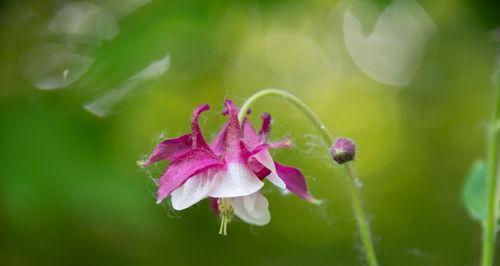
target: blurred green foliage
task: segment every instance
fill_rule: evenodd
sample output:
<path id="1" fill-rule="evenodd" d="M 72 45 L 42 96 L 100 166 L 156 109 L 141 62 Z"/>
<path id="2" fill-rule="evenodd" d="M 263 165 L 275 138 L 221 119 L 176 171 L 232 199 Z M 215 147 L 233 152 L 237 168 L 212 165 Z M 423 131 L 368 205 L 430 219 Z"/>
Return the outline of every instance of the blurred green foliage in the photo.
<path id="1" fill-rule="evenodd" d="M 0 215 L 0 265 L 361 265 L 363 260 L 348 195 L 341 177 L 329 160 L 327 150 L 305 118 L 287 104 L 276 99 L 263 100 L 253 108 L 252 120 L 257 122 L 259 112 L 268 111 L 274 116 L 272 136 L 275 140 L 289 134 L 297 144 L 293 150 L 275 152 L 277 161 L 300 167 L 307 176 L 311 192 L 326 203 L 314 207 L 292 195 L 284 196 L 267 184 L 264 193 L 269 198 L 272 222 L 264 227 L 252 227 L 236 220 L 230 224 L 228 238 L 217 235 L 218 222 L 205 201 L 183 212 L 175 212 L 167 205 L 155 205 L 153 177 L 160 173 L 161 167 L 150 173 L 138 168 L 135 162 L 151 152 L 161 131 L 170 137 L 189 131 L 189 115 L 197 104 L 210 103 L 213 110 L 203 117 L 204 134 L 211 138 L 224 120 L 220 114 L 223 98 L 230 97 L 239 103 L 259 89 L 270 87 L 284 88 L 296 94 L 313 108 L 335 135 L 352 137 L 358 143 L 357 170 L 363 184 L 362 191 L 381 265 L 476 265 L 479 259 L 480 229 L 462 206 L 461 191 L 470 162 L 484 154 L 485 126 L 491 107 L 490 75 L 496 52 L 489 34 L 494 25 L 499 24 L 498 5 L 480 1 L 418 1 L 437 25 L 438 35 L 430 46 L 412 83 L 402 89 L 379 83 L 361 72 L 349 57 L 341 40 L 335 1 L 151 1 L 118 20 L 121 34 L 89 52 L 96 61 L 80 81 L 62 90 L 40 91 L 19 70 L 19 61 L 32 44 L 48 38 L 38 30 L 65 1 L 12 1 L 2 1 L 0 15 Z M 98 118 L 86 112 L 81 106 L 100 92 L 109 90 L 166 53 L 171 55 L 172 65 L 164 78 L 153 87 L 127 98 L 110 117 Z M 285 38 L 269 44 L 276 35 Z M 389 1 L 380 1 L 381 11 Z"/>
<path id="2" fill-rule="evenodd" d="M 465 207 L 471 217 L 475 219 L 482 224 L 486 221 L 487 199 L 487 176 L 488 172 L 487 167 L 484 160 L 478 160 L 474 162 L 466 176 L 463 193 L 463 198 Z"/>

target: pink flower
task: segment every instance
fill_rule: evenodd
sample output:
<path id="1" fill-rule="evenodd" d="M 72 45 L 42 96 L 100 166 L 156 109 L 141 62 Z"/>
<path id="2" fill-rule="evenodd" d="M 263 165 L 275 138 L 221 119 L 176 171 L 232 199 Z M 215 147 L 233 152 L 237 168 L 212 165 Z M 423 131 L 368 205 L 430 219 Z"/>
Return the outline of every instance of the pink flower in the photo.
<path id="1" fill-rule="evenodd" d="M 226 224 L 232 217 L 233 213 L 247 223 L 258 225 L 264 225 L 270 222 L 269 204 L 266 198 L 259 193 L 264 184 L 264 179 L 268 179 L 272 183 L 284 190 L 288 190 L 309 201 L 315 200 L 308 192 L 305 179 L 300 170 L 274 162 L 268 150 L 275 148 L 290 147 L 291 143 L 288 139 L 275 143 L 268 143 L 271 120 L 271 116 L 265 112 L 262 116 L 262 126 L 258 134 L 254 129 L 246 117 L 241 126 L 238 120 L 238 110 L 231 100 L 226 100 L 223 113 L 228 116 L 228 120 L 209 146 L 202 134 L 198 121 L 199 114 L 209 109 L 209 105 L 202 105 L 195 109 L 192 116 L 191 133 L 161 142 L 156 148 L 149 159 L 144 165 L 146 166 L 161 160 L 170 160 L 170 164 L 159 180 L 159 188 L 157 194 L 157 204 L 170 196 L 173 208 L 177 210 L 185 209 L 208 197 L 213 199 L 212 204 L 222 218 L 221 233 L 225 231 Z"/>

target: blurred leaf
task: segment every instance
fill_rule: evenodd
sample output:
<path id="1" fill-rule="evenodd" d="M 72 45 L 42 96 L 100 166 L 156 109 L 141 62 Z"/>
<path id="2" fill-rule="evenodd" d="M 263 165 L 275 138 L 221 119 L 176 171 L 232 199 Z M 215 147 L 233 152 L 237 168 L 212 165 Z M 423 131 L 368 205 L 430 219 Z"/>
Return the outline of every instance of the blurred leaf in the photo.
<path id="1" fill-rule="evenodd" d="M 486 219 L 487 209 L 487 168 L 486 163 L 482 160 L 476 160 L 473 164 L 468 172 L 463 190 L 463 199 L 465 207 L 471 217 L 481 222 Z"/>

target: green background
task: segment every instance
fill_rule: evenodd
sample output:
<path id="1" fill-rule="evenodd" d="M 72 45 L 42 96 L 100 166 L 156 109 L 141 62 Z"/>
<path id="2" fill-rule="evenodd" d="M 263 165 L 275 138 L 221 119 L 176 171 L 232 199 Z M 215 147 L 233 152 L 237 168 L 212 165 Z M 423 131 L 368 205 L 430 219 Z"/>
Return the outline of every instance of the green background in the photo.
<path id="1" fill-rule="evenodd" d="M 118 20 L 120 35 L 90 50 L 96 62 L 80 81 L 62 90 L 44 91 L 36 89 L 19 70 L 19 61 L 30 45 L 43 39 L 38 30 L 65 1 L 0 1 L 0 265 L 362 265 L 363 256 L 343 178 L 328 158 L 328 148 L 302 114 L 286 103 L 276 99 L 263 99 L 253 106 L 252 120 L 259 124 L 258 113 L 268 111 L 274 118 L 272 137 L 276 140 L 289 134 L 297 145 L 292 149 L 274 152 L 275 160 L 302 168 L 313 196 L 325 200 L 322 206 L 314 206 L 292 195 L 282 195 L 268 183 L 263 192 L 270 202 L 271 223 L 263 227 L 251 226 L 237 220 L 229 225 L 227 237 L 218 236 L 218 220 L 204 201 L 186 211 L 176 212 L 167 204 L 155 205 L 153 177 L 157 177 L 164 165 L 146 171 L 137 167 L 136 161 L 144 158 L 153 149 L 161 132 L 170 137 L 188 132 L 191 111 L 200 103 L 210 103 L 213 109 L 201 118 L 205 137 L 211 138 L 224 120 L 220 113 L 224 98 L 232 98 L 238 105 L 254 92 L 267 87 L 284 88 L 297 95 L 312 107 L 336 136 L 348 136 L 356 140 L 358 147 L 356 170 L 363 184 L 362 193 L 381 265 L 478 265 L 480 250 L 480 226 L 469 217 L 462 206 L 461 193 L 465 173 L 473 161 L 485 153 L 486 126 L 492 102 L 491 75 L 497 53 L 491 31 L 499 22 L 500 6 L 493 1 L 418 1 L 429 14 L 438 28 L 437 38 L 433 41 L 413 82 L 405 88 L 386 86 L 369 78 L 356 68 L 343 49 L 334 52 L 338 27 L 331 15 L 337 1 L 161 1 L 153 0 Z M 163 57 L 167 52 L 171 57 L 170 69 L 160 81 L 132 95 L 119 104 L 111 116 L 100 118 L 86 112 L 81 106 L 99 92 L 112 89 L 154 60 Z M 267 32 L 294 33 L 314 41 L 319 55 L 306 53 L 293 43 L 283 49 L 291 55 L 269 64 L 263 44 Z M 315 59 L 321 56 L 332 65 L 341 67 L 343 71 L 331 71 Z M 382 11 L 389 1 L 380 1 L 376 3 Z M 496 261 L 500 264 L 500 251 L 496 251 Z"/>

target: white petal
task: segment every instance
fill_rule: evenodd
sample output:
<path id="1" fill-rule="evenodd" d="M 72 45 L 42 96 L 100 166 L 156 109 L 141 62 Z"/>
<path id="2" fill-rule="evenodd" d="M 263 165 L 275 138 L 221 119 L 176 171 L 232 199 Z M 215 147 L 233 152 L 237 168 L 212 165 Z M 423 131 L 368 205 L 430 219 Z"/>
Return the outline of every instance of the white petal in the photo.
<path id="1" fill-rule="evenodd" d="M 171 193 L 171 200 L 173 208 L 177 210 L 182 210 L 187 208 L 195 204 L 206 197 L 211 189 L 213 185 L 214 175 L 210 172 L 193 176 L 189 179 L 180 187 L 175 190 Z"/>
<path id="2" fill-rule="evenodd" d="M 234 198 L 232 200 L 235 215 L 247 223 L 256 225 L 261 226 L 268 224 L 270 221 L 270 213 L 268 208 L 269 204 L 267 199 L 258 192 L 247 196 Z"/>
<path id="3" fill-rule="evenodd" d="M 286 189 L 286 186 L 283 180 L 277 175 L 276 170 L 273 159 L 268 151 L 262 151 L 253 156 L 256 159 L 262 164 L 272 171 L 271 172 L 266 178 L 270 181 L 270 182 L 279 187 L 282 189 Z"/>
<path id="4" fill-rule="evenodd" d="M 245 196 L 253 193 L 258 191 L 264 184 L 260 179 L 251 172 L 248 168 L 241 164 L 230 163 L 225 171 L 220 171 L 215 175 L 214 179 L 214 183 L 212 189 L 209 194 L 211 197 L 220 198 L 236 197 Z"/>

